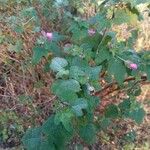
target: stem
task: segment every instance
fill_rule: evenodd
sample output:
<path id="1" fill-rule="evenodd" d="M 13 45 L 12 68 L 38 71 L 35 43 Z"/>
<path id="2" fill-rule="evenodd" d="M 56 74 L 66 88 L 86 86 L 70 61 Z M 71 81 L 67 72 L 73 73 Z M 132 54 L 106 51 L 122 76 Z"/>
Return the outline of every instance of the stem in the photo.
<path id="1" fill-rule="evenodd" d="M 106 34 L 107 28 L 105 28 L 102 38 L 103 39 L 99 42 L 96 52 L 97 55 L 99 52 L 99 48 L 104 39 L 104 38 Z"/>
<path id="2" fill-rule="evenodd" d="M 117 57 L 121 60 L 125 62 L 126 62 L 126 60 L 117 55 L 115 56 Z"/>
<path id="3" fill-rule="evenodd" d="M 118 87 L 112 91 L 109 91 L 107 92 L 103 95 L 101 94 L 105 91 L 108 91 L 106 90 L 114 86 L 115 85 L 117 85 L 117 82 L 113 82 L 107 85 L 102 89 L 93 93 L 92 95 L 97 96 L 104 96 L 110 94 L 108 93 L 112 93 L 114 91 L 119 89 L 119 87 Z M 124 82 L 128 82 L 136 79 L 135 77 L 130 77 L 126 79 L 125 78 Z M 146 81 L 147 80 L 147 76 L 143 76 L 145 75 L 141 76 L 141 80 L 137 81 L 139 82 Z"/>
<path id="4" fill-rule="evenodd" d="M 24 26 L 30 22 L 30 21 L 34 19 L 34 16 L 27 21 L 28 22 L 23 23 L 23 27 Z"/>

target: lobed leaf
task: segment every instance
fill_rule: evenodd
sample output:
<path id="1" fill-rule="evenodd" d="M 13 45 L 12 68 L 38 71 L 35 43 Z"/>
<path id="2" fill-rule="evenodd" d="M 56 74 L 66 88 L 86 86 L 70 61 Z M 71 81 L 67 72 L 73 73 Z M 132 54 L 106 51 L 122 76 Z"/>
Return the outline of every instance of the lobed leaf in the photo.
<path id="1" fill-rule="evenodd" d="M 62 70 L 64 70 L 64 69 L 68 64 L 67 60 L 63 58 L 58 57 L 54 57 L 56 58 L 53 58 L 51 62 L 50 67 L 54 72 L 58 72 Z"/>

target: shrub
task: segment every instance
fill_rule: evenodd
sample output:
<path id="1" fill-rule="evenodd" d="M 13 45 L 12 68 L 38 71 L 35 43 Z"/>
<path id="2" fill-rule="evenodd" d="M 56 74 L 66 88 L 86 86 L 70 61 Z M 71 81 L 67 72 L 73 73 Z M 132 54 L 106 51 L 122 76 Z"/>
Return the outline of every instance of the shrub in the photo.
<path id="1" fill-rule="evenodd" d="M 95 16 L 85 19 L 76 16 L 68 11 L 69 1 L 55 1 L 53 8 L 57 8 L 58 12 L 53 21 L 56 21 L 56 17 L 61 22 L 60 33 L 53 31 L 42 31 L 33 50 L 32 62 L 34 66 L 40 63 L 41 59 L 46 58 L 47 62 L 44 68 L 48 71 L 50 70 L 55 76 L 55 80 L 51 88 L 54 95 L 56 95 L 57 107 L 52 114 L 42 126 L 28 129 L 22 140 L 25 147 L 29 150 L 66 149 L 67 145 L 76 137 L 80 139 L 85 143 L 89 145 L 96 142 L 98 132 L 104 128 L 107 128 L 107 121 L 111 122 L 116 119 L 124 119 L 129 118 L 134 120 L 139 125 L 142 121 L 145 113 L 139 102 L 136 101 L 136 97 L 140 94 L 140 87 L 139 83 L 146 80 L 150 80 L 150 53 L 145 51 L 137 52 L 134 48 L 134 44 L 136 40 L 138 29 L 138 22 L 142 17 L 136 6 L 142 2 L 143 3 L 147 1 L 132 1 L 128 0 L 116 1 L 112 0 L 108 1 L 102 1 L 102 3 L 96 6 L 99 8 Z M 102 113 L 99 113 L 98 107 L 102 105 L 103 101 L 99 98 L 108 94 L 107 91 L 112 85 L 116 85 L 118 89 L 124 90 L 127 95 L 125 99 L 117 103 L 112 103 L 106 107 Z M 49 1 L 40 1 L 45 7 L 44 13 L 49 20 L 48 12 Z M 100 81 L 104 80 L 107 85 L 103 86 Z M 46 57 L 50 55 L 52 57 Z"/>

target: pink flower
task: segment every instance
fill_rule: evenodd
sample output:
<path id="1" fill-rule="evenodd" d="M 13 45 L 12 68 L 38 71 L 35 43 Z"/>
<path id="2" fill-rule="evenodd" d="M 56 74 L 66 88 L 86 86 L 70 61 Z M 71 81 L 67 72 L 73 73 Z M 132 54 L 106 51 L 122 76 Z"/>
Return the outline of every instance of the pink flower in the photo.
<path id="1" fill-rule="evenodd" d="M 126 61 L 125 62 L 126 66 L 129 68 L 133 70 L 137 70 L 138 66 L 138 65 L 129 60 L 128 60 Z"/>
<path id="2" fill-rule="evenodd" d="M 50 41 L 51 41 L 53 37 L 53 33 L 51 32 L 49 32 L 41 31 L 41 34 Z"/>
<path id="3" fill-rule="evenodd" d="M 138 64 L 133 63 L 129 64 L 129 68 L 133 70 L 137 70 L 138 66 L 136 65 Z"/>
<path id="4" fill-rule="evenodd" d="M 89 36 L 92 36 L 97 32 L 93 29 L 88 29 L 88 32 Z"/>
<path id="5" fill-rule="evenodd" d="M 53 37 L 53 33 L 50 32 L 49 34 L 49 32 L 47 33 L 46 34 L 47 39 L 51 41 Z"/>

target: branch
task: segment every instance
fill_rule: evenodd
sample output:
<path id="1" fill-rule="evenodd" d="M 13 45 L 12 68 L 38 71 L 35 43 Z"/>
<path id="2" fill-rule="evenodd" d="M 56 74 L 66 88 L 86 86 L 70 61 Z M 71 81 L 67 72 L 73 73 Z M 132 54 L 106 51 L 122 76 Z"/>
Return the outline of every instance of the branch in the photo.
<path id="1" fill-rule="evenodd" d="M 109 94 L 115 91 L 120 89 L 120 87 L 119 87 L 117 82 L 115 82 L 117 81 L 113 82 L 107 85 L 102 89 L 93 93 L 92 95 L 97 96 L 104 96 Z M 126 79 L 125 78 L 124 83 L 127 82 L 136 80 L 136 78 L 134 77 L 130 77 Z M 147 81 L 147 76 L 143 75 L 142 77 L 141 75 L 141 79 L 137 82 L 142 82 Z M 111 90 L 110 90 L 107 92 L 108 89 L 112 89 L 110 88 L 115 86 L 117 86 L 115 89 Z M 104 91 L 105 94 L 104 95 L 102 94 Z"/>

